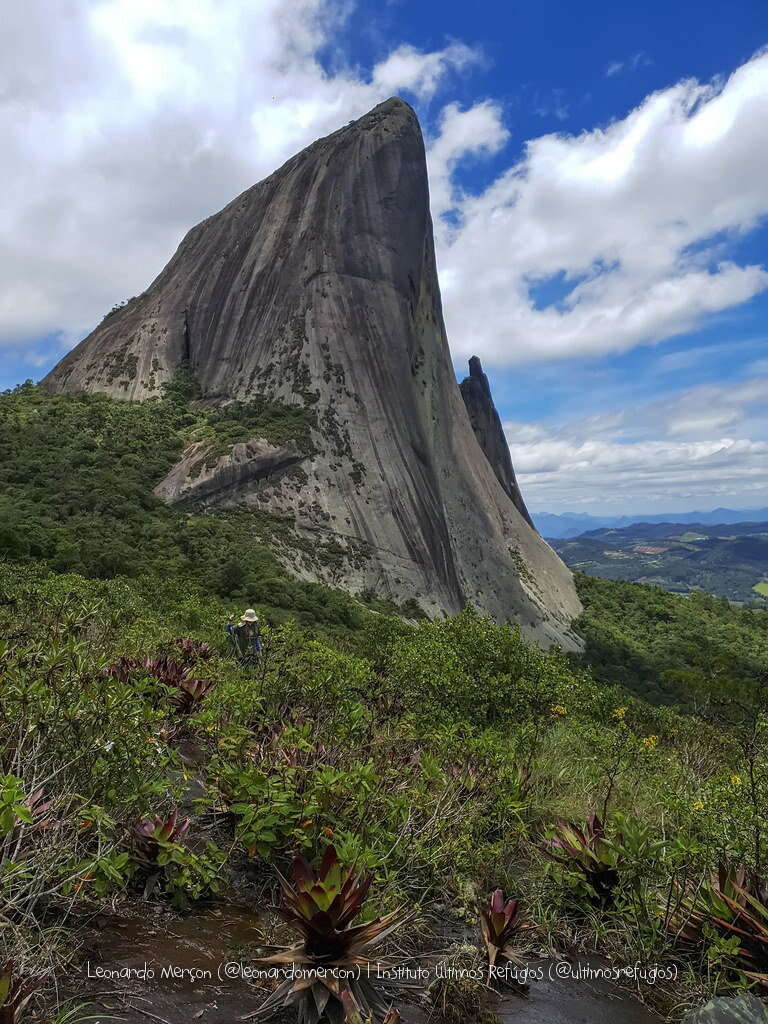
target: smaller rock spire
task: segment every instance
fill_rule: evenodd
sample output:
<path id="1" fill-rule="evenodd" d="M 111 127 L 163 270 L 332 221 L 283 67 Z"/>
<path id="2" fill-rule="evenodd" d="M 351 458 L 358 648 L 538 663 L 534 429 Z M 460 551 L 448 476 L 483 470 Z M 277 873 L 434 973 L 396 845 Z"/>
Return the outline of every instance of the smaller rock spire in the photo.
<path id="1" fill-rule="evenodd" d="M 476 437 L 502 487 L 531 527 L 535 527 L 526 507 L 516 479 L 508 446 L 499 416 L 494 404 L 487 376 L 484 372 L 479 357 L 474 356 L 469 359 L 469 376 L 461 382 L 460 389 Z"/>

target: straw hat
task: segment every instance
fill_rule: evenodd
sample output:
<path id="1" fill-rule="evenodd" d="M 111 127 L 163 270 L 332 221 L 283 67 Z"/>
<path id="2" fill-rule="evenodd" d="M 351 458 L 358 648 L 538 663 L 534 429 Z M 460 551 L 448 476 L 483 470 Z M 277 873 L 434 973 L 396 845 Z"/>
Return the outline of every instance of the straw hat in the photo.
<path id="1" fill-rule="evenodd" d="M 249 608 L 245 610 L 240 620 L 242 622 L 259 622 L 258 617 L 255 611 Z"/>

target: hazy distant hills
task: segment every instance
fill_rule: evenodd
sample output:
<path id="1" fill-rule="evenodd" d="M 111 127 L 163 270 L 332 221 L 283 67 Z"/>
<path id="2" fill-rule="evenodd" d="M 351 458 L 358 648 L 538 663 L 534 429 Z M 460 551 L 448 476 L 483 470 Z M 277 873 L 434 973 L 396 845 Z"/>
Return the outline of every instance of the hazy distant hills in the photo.
<path id="1" fill-rule="evenodd" d="M 717 508 L 708 512 L 698 511 L 649 515 L 597 516 L 580 513 L 553 514 L 549 513 L 531 513 L 536 526 L 544 538 L 553 539 L 575 537 L 585 532 L 605 528 L 621 528 L 635 524 L 654 523 L 672 524 L 729 525 L 746 522 L 757 523 L 768 521 L 768 508 L 735 510 L 726 508 Z"/>
<path id="2" fill-rule="evenodd" d="M 658 585 L 672 592 L 683 593 L 700 590 L 741 602 L 758 601 L 768 603 L 768 515 L 765 522 L 720 523 L 715 525 L 703 523 L 637 523 L 619 528 L 595 528 L 576 537 L 552 539 L 553 546 L 572 569 L 594 576 Z"/>

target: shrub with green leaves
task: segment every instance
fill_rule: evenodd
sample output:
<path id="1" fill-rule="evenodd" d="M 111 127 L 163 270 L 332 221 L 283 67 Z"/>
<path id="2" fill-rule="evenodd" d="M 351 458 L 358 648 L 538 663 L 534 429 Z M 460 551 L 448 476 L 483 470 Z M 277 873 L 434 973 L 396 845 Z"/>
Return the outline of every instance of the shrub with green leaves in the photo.
<path id="1" fill-rule="evenodd" d="M 151 872 L 135 863 L 129 829 L 147 817 L 164 821 L 176 805 L 192 816 L 191 839 L 166 837 L 155 895 L 183 908 L 223 884 L 225 849 L 234 848 L 237 868 L 250 856 L 257 868 L 280 867 L 295 848 L 308 852 L 332 841 L 341 860 L 375 876 L 382 914 L 406 899 L 426 902 L 436 893 L 470 921 L 479 893 L 499 885 L 520 895 L 530 919 L 555 942 L 577 940 L 627 955 L 660 959 L 672 941 L 653 916 L 723 855 L 755 866 L 763 832 L 754 828 L 765 785 L 762 760 L 745 761 L 742 739 L 749 733 L 644 704 L 618 688 L 599 685 L 563 655 L 531 649 L 515 627 L 499 626 L 469 610 L 445 621 L 414 624 L 357 607 L 352 617 L 328 602 L 320 618 L 304 584 L 286 592 L 301 623 L 266 614 L 263 655 L 257 666 L 244 667 L 228 655 L 222 626 L 231 607 L 200 591 L 209 584 L 171 571 L 167 579 L 88 579 L 28 561 L 23 568 L 0 564 L 0 819 L 7 830 L 0 884 L 7 919 L 0 938 L 11 953 L 41 941 L 35 903 L 44 891 L 48 908 L 86 898 L 92 906 L 122 890 L 135 899 Z M 217 531 L 236 527 L 191 515 L 183 541 L 191 561 L 213 559 L 220 570 L 231 553 Z M 738 980 L 737 932 L 715 925 L 705 947 L 727 967 L 706 974 L 710 987 Z M 609 830 L 582 824 L 591 809 L 610 806 Z M 547 872 L 541 839 L 554 829 L 556 870 Z M 265 593 L 273 584 L 261 562 L 245 559 Z M 182 720 L 177 705 L 186 682 L 198 680 Z M 701 946 L 681 952 L 693 968 L 702 966 Z"/>

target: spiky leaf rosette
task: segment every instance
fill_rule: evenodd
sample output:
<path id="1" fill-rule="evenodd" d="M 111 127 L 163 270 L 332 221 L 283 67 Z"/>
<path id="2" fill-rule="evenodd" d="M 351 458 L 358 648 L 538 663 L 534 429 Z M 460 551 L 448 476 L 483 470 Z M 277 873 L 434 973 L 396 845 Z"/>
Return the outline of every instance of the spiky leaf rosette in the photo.
<path id="1" fill-rule="evenodd" d="M 577 874 L 581 874 L 594 894 L 595 901 L 604 907 L 609 906 L 613 899 L 614 891 L 619 882 L 619 857 L 616 849 L 606 838 L 604 825 L 596 813 L 591 812 L 584 827 L 562 822 L 557 828 L 555 835 L 545 841 L 542 851 L 550 860 Z"/>
<path id="2" fill-rule="evenodd" d="M 179 684 L 177 692 L 174 696 L 174 701 L 179 709 L 185 713 L 191 712 L 194 708 L 212 688 L 213 682 L 208 680 L 196 679 L 185 679 Z"/>
<path id="3" fill-rule="evenodd" d="M 680 894 L 676 911 L 669 916 L 667 926 L 679 941 L 695 946 L 705 942 L 705 926 L 714 927 L 728 937 L 737 936 L 741 942 L 736 954 L 742 974 L 768 989 L 768 882 L 743 864 L 735 866 L 721 861 L 716 872 L 711 873 L 700 885 L 689 888 Z"/>
<path id="4" fill-rule="evenodd" d="M 359 913 L 372 883 L 372 875 L 344 870 L 333 846 L 328 846 L 319 868 L 316 872 L 304 857 L 297 853 L 293 861 L 293 885 L 280 875 L 283 904 L 276 912 L 303 936 L 307 944 L 308 951 L 321 958 L 334 958 L 336 954 L 333 937 L 337 930 L 344 930 Z"/>
<path id="5" fill-rule="evenodd" d="M 43 976 L 35 977 L 23 976 L 16 972 L 13 961 L 8 961 L 0 966 L 0 1024 L 20 1024 L 24 1010 L 35 991 L 42 985 L 45 980 Z"/>
<path id="6" fill-rule="evenodd" d="M 178 821 L 178 813 L 175 809 L 165 819 L 159 816 L 143 819 L 136 827 L 134 831 L 134 853 L 135 859 L 146 867 L 156 867 L 159 854 L 164 843 L 179 843 L 188 830 L 190 822 L 189 818 Z"/>
<path id="7" fill-rule="evenodd" d="M 173 641 L 173 645 L 179 650 L 181 656 L 186 663 L 193 665 L 200 661 L 206 661 L 212 658 L 216 653 L 213 647 L 208 643 L 188 637 L 180 637 Z"/>
<path id="8" fill-rule="evenodd" d="M 506 900 L 502 889 L 496 889 L 490 896 L 487 904 L 481 904 L 479 908 L 480 927 L 485 945 L 489 966 L 493 967 L 501 959 L 517 964 L 522 965 L 523 961 L 517 952 L 511 947 L 513 939 L 530 928 L 529 924 L 525 921 L 517 899 Z"/>
<path id="9" fill-rule="evenodd" d="M 188 644 L 186 648 L 182 647 L 182 653 L 186 659 L 182 662 L 175 660 L 166 653 L 153 658 L 135 659 L 123 657 L 104 669 L 102 673 L 126 683 L 134 672 L 142 672 L 151 676 L 162 685 L 175 689 L 174 701 L 177 707 L 184 712 L 189 712 L 211 689 L 213 682 L 191 677 L 191 671 L 198 660 L 207 660 L 214 652 L 206 645 L 191 640 L 176 642 Z"/>
<path id="10" fill-rule="evenodd" d="M 279 874 L 283 904 L 273 909 L 301 936 L 301 941 L 266 958 L 262 962 L 290 967 L 292 976 L 286 979 L 251 1018 L 265 1018 L 280 1008 L 291 1007 L 297 1011 L 299 1024 L 318 1024 L 321 1020 L 334 1024 L 349 1024 L 353 1010 L 365 1020 L 385 1021 L 389 1006 L 370 981 L 369 974 L 373 963 L 368 954 L 401 926 L 407 918 L 400 910 L 359 925 L 351 924 L 360 911 L 371 884 L 372 876 L 343 868 L 334 847 L 329 846 L 317 871 L 298 853 L 293 860 L 293 883 Z M 394 1024 L 391 1014 L 388 1024 Z"/>

